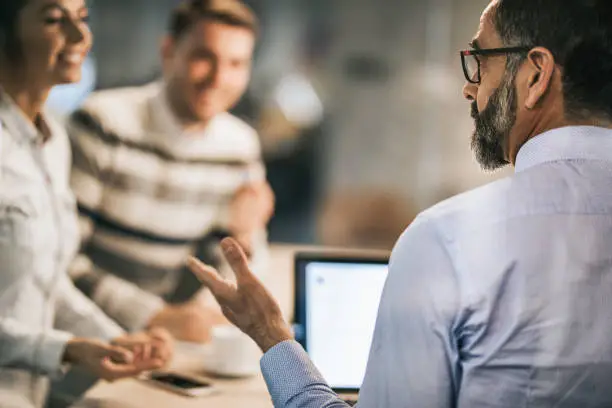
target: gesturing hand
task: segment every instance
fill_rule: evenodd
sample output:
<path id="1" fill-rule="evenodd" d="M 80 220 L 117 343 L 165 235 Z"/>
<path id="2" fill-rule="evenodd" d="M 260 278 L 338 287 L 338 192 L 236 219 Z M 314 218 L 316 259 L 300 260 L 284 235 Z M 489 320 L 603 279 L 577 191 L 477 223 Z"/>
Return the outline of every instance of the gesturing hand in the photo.
<path id="1" fill-rule="evenodd" d="M 188 259 L 188 266 L 203 284 L 208 287 L 220 305 L 225 317 L 254 340 L 264 352 L 268 350 L 277 344 L 293 338 L 291 330 L 282 315 L 279 305 L 264 286 L 250 270 L 244 252 L 235 240 L 228 238 L 221 242 L 223 252 L 236 277 L 236 282 L 223 279 L 214 268 L 206 265 L 194 258 Z"/>

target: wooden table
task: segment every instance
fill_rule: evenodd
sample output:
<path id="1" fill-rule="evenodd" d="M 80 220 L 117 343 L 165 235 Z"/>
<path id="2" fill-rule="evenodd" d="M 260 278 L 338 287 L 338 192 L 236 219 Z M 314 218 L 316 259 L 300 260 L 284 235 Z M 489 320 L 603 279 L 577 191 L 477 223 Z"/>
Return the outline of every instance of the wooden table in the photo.
<path id="1" fill-rule="evenodd" d="M 228 380 L 210 379 L 218 391 L 210 396 L 195 398 L 185 397 L 156 388 L 138 380 L 123 380 L 113 384 L 105 383 L 100 383 L 88 393 L 86 399 L 75 407 L 84 408 L 188 408 L 194 407 L 253 408 L 271 408 L 272 404 L 264 382 L 260 375 L 254 378 L 239 380 Z M 184 372 L 190 371 L 200 375 L 199 369 L 189 370 L 183 365 L 179 371 Z"/>
<path id="2" fill-rule="evenodd" d="M 222 408 L 271 408 L 272 404 L 261 374 L 252 378 L 236 380 L 225 380 L 209 378 L 218 390 L 214 395 L 198 398 L 183 397 L 154 387 L 136 379 L 129 379 L 111 383 L 100 382 L 87 394 L 85 400 L 74 407 L 99 408 L 189 408 L 193 407 Z M 307 250 L 319 250 L 312 247 L 299 247 L 287 245 L 272 245 L 270 271 L 265 280 L 266 285 L 277 299 L 288 322 L 293 318 L 294 301 L 293 296 L 294 291 L 293 258 L 296 251 Z M 184 352 L 179 345 L 176 352 L 176 358 L 170 369 L 205 377 L 200 364 L 200 356 Z M 327 250 L 345 254 L 356 253 L 363 256 L 364 250 L 328 249 Z M 381 252 L 366 251 L 377 257 Z"/>

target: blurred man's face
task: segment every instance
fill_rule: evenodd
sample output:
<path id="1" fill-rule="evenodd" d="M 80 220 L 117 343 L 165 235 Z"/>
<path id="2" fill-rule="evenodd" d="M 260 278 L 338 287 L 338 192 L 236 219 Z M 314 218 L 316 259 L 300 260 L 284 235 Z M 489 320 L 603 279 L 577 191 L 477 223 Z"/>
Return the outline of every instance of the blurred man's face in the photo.
<path id="1" fill-rule="evenodd" d="M 475 122 L 475 130 L 472 136 L 471 145 L 477 160 L 484 169 L 493 170 L 505 166 L 509 161 L 507 154 L 509 138 L 516 121 L 517 109 L 517 95 L 514 74 L 506 71 L 507 55 L 496 55 L 494 56 L 478 56 L 480 63 L 481 80 L 480 84 L 474 84 L 468 83 L 464 88 L 464 96 L 472 102 L 471 115 Z M 493 21 L 493 17 L 495 10 L 495 3 L 491 3 L 482 15 L 479 30 L 473 41 L 474 48 L 487 49 L 504 47 L 497 33 Z"/>
<path id="2" fill-rule="evenodd" d="M 185 122 L 207 122 L 215 116 L 232 108 L 239 100 L 246 90 L 250 79 L 252 61 L 255 44 L 255 34 L 247 28 L 232 26 L 203 19 L 181 38 L 177 41 L 167 40 L 164 45 L 163 53 L 164 59 L 164 71 L 169 101 L 176 114 Z"/>

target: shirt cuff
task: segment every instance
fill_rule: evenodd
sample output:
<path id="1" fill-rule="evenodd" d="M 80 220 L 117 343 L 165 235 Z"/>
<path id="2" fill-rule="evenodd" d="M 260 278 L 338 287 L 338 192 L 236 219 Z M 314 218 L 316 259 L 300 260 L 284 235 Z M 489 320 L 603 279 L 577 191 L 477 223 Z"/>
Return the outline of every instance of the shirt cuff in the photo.
<path id="1" fill-rule="evenodd" d="M 295 341 L 285 341 L 271 348 L 262 358 L 260 362 L 262 372 L 275 407 L 283 407 L 294 397 L 302 392 L 306 389 L 318 385 L 324 385 L 325 381 L 300 344 Z"/>
<path id="2" fill-rule="evenodd" d="M 48 332 L 41 335 L 37 352 L 37 361 L 35 366 L 39 367 L 44 374 L 54 379 L 60 377 L 65 374 L 65 366 L 62 360 L 67 344 L 74 336 L 68 332 L 56 331 Z"/>

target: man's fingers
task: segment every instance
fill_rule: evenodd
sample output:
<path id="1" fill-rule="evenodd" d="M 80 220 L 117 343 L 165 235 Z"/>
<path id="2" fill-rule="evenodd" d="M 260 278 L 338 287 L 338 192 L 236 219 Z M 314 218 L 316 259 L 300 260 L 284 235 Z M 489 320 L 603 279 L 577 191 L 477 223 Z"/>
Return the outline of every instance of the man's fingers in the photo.
<path id="1" fill-rule="evenodd" d="M 248 183 L 243 185 L 238 191 L 237 195 L 244 194 L 250 194 L 254 195 L 260 192 L 262 187 L 263 182 L 251 182 L 253 183 Z"/>
<path id="2" fill-rule="evenodd" d="M 151 359 L 152 355 L 152 345 L 149 343 L 145 343 L 141 345 L 141 349 L 140 360 L 146 360 L 144 361 Z"/>
<path id="3" fill-rule="evenodd" d="M 159 358 L 167 362 L 171 359 L 173 352 L 173 340 L 171 335 L 166 329 L 160 328 L 153 328 L 150 330 L 150 334 L 153 340 L 153 358 Z"/>
<path id="4" fill-rule="evenodd" d="M 164 366 L 166 362 L 163 358 L 153 357 L 146 359 L 135 359 L 129 362 L 118 362 L 110 357 L 106 357 L 101 360 L 100 364 L 102 371 L 102 377 L 107 380 L 111 381 L 116 379 L 136 376 L 142 372 L 160 369 Z"/>
<path id="5" fill-rule="evenodd" d="M 219 295 L 227 293 L 227 283 L 219 274 L 215 269 L 203 263 L 194 257 L 189 257 L 187 261 L 187 266 L 191 271 L 203 284 L 209 288 L 214 295 Z"/>
<path id="6" fill-rule="evenodd" d="M 149 331 L 150 336 L 155 340 L 159 340 L 165 343 L 172 343 L 172 337 L 170 333 L 167 329 L 160 327 L 152 327 Z"/>
<path id="7" fill-rule="evenodd" d="M 135 361 L 139 361 L 143 359 L 143 346 L 139 344 L 135 345 L 132 345 L 125 348 L 129 348 L 133 355 L 133 358 L 131 362 L 134 363 Z"/>
<path id="8" fill-rule="evenodd" d="M 104 351 L 104 356 L 112 362 L 123 364 L 128 364 L 132 363 L 134 359 L 134 355 L 129 351 L 123 348 L 114 346 L 108 346 Z"/>
<path id="9" fill-rule="evenodd" d="M 226 238 L 220 243 L 225 257 L 230 265 L 235 274 L 238 281 L 242 279 L 254 277 L 249 267 L 247 258 L 243 250 L 236 240 L 230 238 Z"/>
<path id="10" fill-rule="evenodd" d="M 156 370 L 162 368 L 165 364 L 166 363 L 164 359 L 160 358 L 153 357 L 147 360 L 135 363 L 132 365 L 140 371 L 147 371 Z"/>
<path id="11" fill-rule="evenodd" d="M 171 352 L 169 348 L 163 344 L 154 344 L 152 348 L 152 352 L 151 357 L 153 359 L 158 359 L 167 362 L 170 360 L 171 356 Z"/>
<path id="12" fill-rule="evenodd" d="M 131 363 L 127 364 L 119 364 L 113 361 L 109 358 L 104 358 L 101 363 L 102 373 L 103 378 L 110 381 L 115 380 L 120 378 L 131 377 L 136 376 L 146 369 L 144 369 L 136 365 Z"/>

